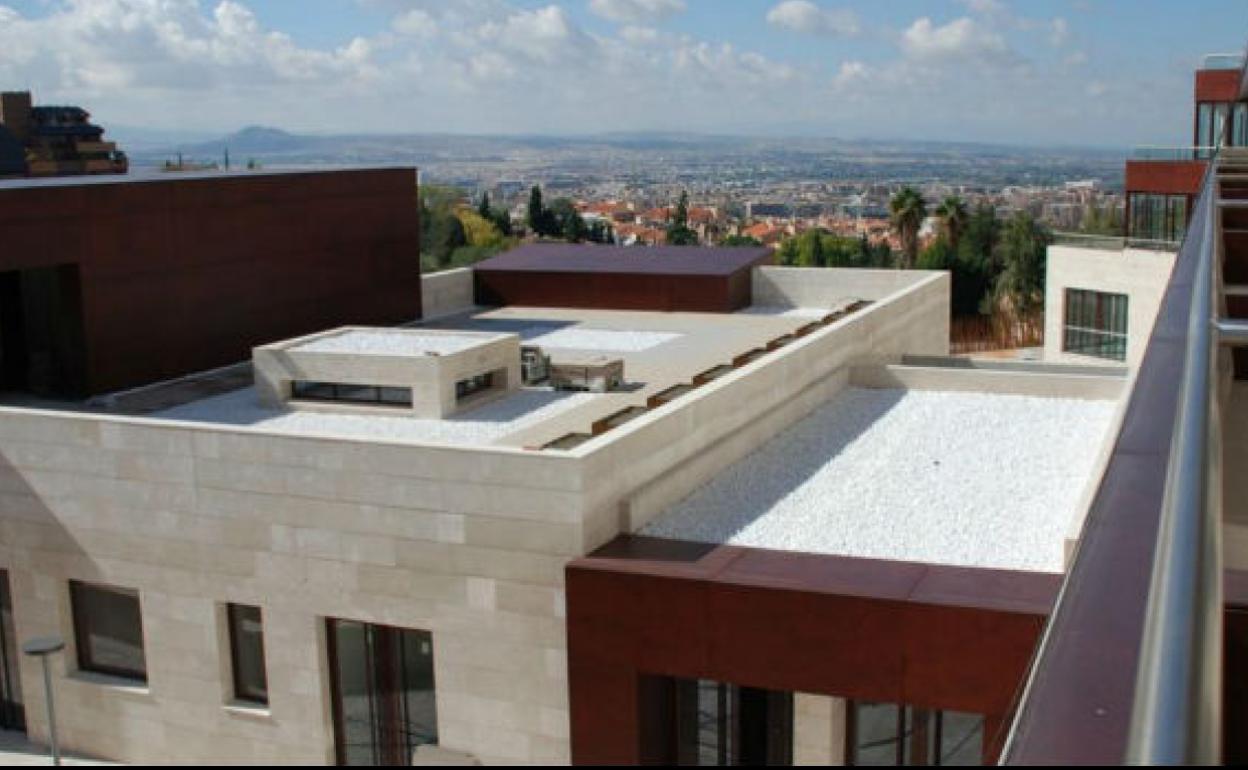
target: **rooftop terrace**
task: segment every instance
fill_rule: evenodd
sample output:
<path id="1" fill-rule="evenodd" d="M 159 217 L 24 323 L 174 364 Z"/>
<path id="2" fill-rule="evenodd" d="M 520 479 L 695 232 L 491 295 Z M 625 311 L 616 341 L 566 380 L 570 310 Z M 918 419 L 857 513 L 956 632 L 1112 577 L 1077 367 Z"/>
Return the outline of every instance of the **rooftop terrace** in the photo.
<path id="1" fill-rule="evenodd" d="M 975 393 L 850 388 L 659 516 L 641 532 L 647 535 L 712 543 L 952 565 L 1058 572 L 1063 568 L 1065 542 L 1112 420 L 1116 401 Z"/>

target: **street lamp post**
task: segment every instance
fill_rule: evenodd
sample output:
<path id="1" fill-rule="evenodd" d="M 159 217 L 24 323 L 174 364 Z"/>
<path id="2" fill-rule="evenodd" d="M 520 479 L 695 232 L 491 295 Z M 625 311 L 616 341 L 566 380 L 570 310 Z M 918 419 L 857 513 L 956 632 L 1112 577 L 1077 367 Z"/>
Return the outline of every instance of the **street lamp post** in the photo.
<path id="1" fill-rule="evenodd" d="M 54 636 L 32 638 L 22 645 L 23 653 L 40 659 L 42 665 L 49 730 L 49 740 L 51 757 L 53 765 L 61 765 L 61 760 L 57 736 L 54 708 L 52 684 L 48 657 L 64 649 L 65 643 L 60 637 Z"/>

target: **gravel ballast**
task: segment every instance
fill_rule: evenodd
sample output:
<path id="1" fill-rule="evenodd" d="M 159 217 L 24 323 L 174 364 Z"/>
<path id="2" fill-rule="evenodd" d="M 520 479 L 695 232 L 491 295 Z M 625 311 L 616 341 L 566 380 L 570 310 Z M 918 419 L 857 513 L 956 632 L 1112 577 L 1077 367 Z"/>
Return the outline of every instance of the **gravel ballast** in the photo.
<path id="1" fill-rule="evenodd" d="M 682 334 L 669 332 L 620 330 L 574 327 L 529 335 L 521 333 L 527 344 L 540 346 L 544 349 L 563 349 L 585 351 L 616 352 L 641 352 L 682 337 Z"/>
<path id="2" fill-rule="evenodd" d="M 243 389 L 208 398 L 153 414 L 157 418 L 253 427 L 278 433 L 307 434 L 403 441 L 417 443 L 445 443 L 461 445 L 488 445 L 509 434 L 551 418 L 560 413 L 599 397 L 595 394 L 569 393 L 535 389 L 521 390 L 495 401 L 445 419 L 420 419 L 398 415 L 353 414 L 303 410 L 279 410 L 264 408 L 258 403 L 254 388 Z"/>
<path id="3" fill-rule="evenodd" d="M 932 563 L 1052 572 L 1062 572 L 1064 541 L 1112 419 L 1115 402 L 984 394 L 850 388 L 659 516 L 640 532 L 651 536 L 787 550 Z"/>
<path id="4" fill-rule="evenodd" d="M 310 353 L 347 353 L 369 355 L 421 356 L 430 354 L 447 355 L 465 350 L 488 341 L 480 335 L 435 334 L 396 330 L 354 330 L 317 339 L 295 346 L 293 350 Z"/>

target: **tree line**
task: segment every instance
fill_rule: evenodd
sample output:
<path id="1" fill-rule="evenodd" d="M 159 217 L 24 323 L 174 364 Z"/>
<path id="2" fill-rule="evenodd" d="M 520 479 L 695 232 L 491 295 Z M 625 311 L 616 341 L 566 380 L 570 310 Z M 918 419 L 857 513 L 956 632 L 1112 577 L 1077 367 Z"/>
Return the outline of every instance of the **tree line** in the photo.
<path id="1" fill-rule="evenodd" d="M 1026 211 L 1019 211 L 1002 220 L 993 206 L 982 203 L 972 209 L 960 197 L 950 196 L 941 201 L 932 212 L 940 224 L 936 235 L 925 248 L 920 248 L 920 234 L 928 213 L 928 203 L 917 190 L 905 186 L 890 199 L 890 220 L 901 246 L 895 254 L 886 243 L 871 244 L 865 235 L 859 238 L 839 236 L 816 228 L 781 242 L 776 255 L 779 264 L 806 267 L 912 268 L 950 271 L 952 278 L 952 311 L 955 316 L 988 315 L 1000 310 L 1023 316 L 1043 307 L 1046 249 L 1053 237 L 1047 228 Z"/>

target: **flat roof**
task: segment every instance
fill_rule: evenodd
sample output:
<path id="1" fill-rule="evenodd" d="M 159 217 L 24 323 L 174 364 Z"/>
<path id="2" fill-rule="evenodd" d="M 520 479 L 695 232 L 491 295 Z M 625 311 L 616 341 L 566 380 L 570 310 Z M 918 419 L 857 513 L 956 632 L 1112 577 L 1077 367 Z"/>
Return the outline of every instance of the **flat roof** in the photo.
<path id="1" fill-rule="evenodd" d="M 1063 571 L 1065 539 L 1110 428 L 1117 402 L 976 393 L 849 388 L 649 523 L 638 534 L 709 543 L 949 565 L 1052 572 Z"/>
<path id="2" fill-rule="evenodd" d="M 631 247 L 588 244 L 536 243 L 524 245 L 472 266 L 475 271 L 673 275 L 696 276 L 727 276 L 760 263 L 772 253 L 767 247 L 716 247 L 682 246 Z"/>
<path id="3" fill-rule="evenodd" d="M 758 309 L 753 313 L 719 314 L 670 312 L 506 307 L 459 314 L 403 328 L 373 330 L 340 343 L 351 352 L 359 352 L 358 341 L 378 351 L 391 345 L 381 338 L 393 334 L 421 340 L 446 335 L 453 340 L 515 334 L 523 345 L 539 345 L 556 363 L 581 361 L 589 357 L 623 360 L 626 385 L 620 390 L 602 394 L 557 392 L 547 387 L 523 388 L 480 407 L 436 420 L 400 416 L 319 413 L 261 407 L 251 387 L 224 393 L 200 387 L 185 389 L 189 399 L 162 399 L 157 391 L 140 400 L 157 404 L 155 409 L 141 411 L 148 417 L 256 427 L 285 433 L 326 435 L 356 438 L 375 436 L 401 441 L 478 446 L 538 447 L 570 433 L 589 432 L 593 423 L 627 408 L 645 405 L 651 396 L 692 379 L 697 374 L 790 333 L 809 322 L 811 316 L 830 313 L 846 303 L 839 302 L 828 308 L 816 309 Z M 295 347 L 333 339 L 337 330 L 292 342 Z"/>
<path id="4" fill-rule="evenodd" d="M 474 332 L 461 332 L 446 330 L 392 329 L 349 329 L 319 336 L 310 340 L 292 345 L 287 349 L 293 352 L 312 353 L 340 353 L 366 355 L 411 356 L 448 355 L 465 351 L 479 346 L 505 338 L 509 335 Z"/>
<path id="5" fill-rule="evenodd" d="M 389 170 L 408 170 L 415 176 L 417 168 L 409 166 L 336 166 L 309 168 L 279 168 L 184 171 L 164 171 L 159 167 L 141 167 L 124 174 L 100 174 L 45 177 L 28 177 L 0 180 L 0 192 L 9 190 L 148 183 L 169 183 L 282 176 Z"/>

